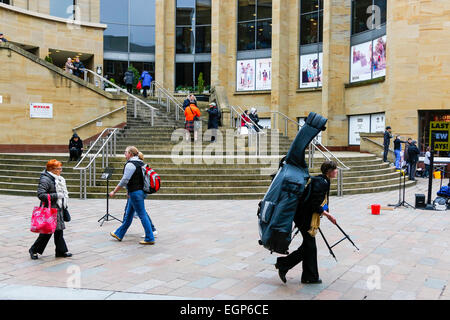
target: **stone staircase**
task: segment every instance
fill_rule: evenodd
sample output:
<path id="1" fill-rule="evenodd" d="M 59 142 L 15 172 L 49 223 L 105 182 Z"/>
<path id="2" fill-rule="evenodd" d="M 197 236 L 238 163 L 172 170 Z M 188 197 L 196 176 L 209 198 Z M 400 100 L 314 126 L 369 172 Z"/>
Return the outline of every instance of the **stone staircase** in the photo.
<path id="1" fill-rule="evenodd" d="M 173 113 L 167 114 L 165 105 L 158 105 L 153 99 L 148 100 L 155 108 L 155 126 L 150 126 L 150 111 L 147 107 L 138 105 L 138 116 L 134 119 L 134 106 L 129 102 L 127 126 L 118 133 L 117 140 L 117 154 L 121 155 L 127 146 L 133 145 L 143 152 L 146 158 L 145 162 L 150 164 L 162 178 L 162 186 L 159 192 L 150 196 L 149 199 L 181 200 L 254 199 L 262 199 L 271 182 L 270 174 L 276 172 L 279 160 L 287 152 L 291 142 L 288 138 L 276 132 L 267 131 L 268 140 L 267 157 L 240 157 L 236 148 L 227 156 L 224 142 L 223 151 L 215 154 L 222 157 L 171 157 L 172 150 L 180 141 L 171 141 L 173 130 L 184 126 L 184 117 L 180 112 L 180 120 L 176 121 Z M 17 154 L 0 154 L 0 194 L 35 196 L 39 177 L 49 159 L 55 158 L 63 162 L 63 175 L 66 180 L 71 197 L 80 197 L 80 172 L 73 169 L 75 162 L 67 163 L 68 156 L 33 155 Z M 339 154 L 339 158 L 351 169 L 343 172 L 344 195 L 396 190 L 398 186 L 399 174 L 390 166 L 374 155 L 347 152 Z M 97 167 L 96 186 L 88 187 L 87 198 L 106 198 L 106 181 L 100 179 L 102 170 Z M 119 182 L 125 160 L 123 156 L 110 158 L 109 166 L 115 168 L 110 184 L 110 191 Z M 319 174 L 319 167 L 324 158 L 316 152 L 313 167 L 310 171 L 311 175 Z M 200 105 L 202 113 L 203 130 L 207 129 L 207 102 Z M 269 147 L 272 139 L 279 140 L 279 149 Z M 336 195 L 337 191 L 336 181 L 332 181 L 331 195 Z M 245 154 L 249 152 L 248 141 L 243 141 Z M 204 142 L 202 149 L 208 148 L 210 142 Z M 242 137 L 232 136 L 235 143 Z M 407 181 L 407 186 L 413 185 L 415 181 Z M 193 147 L 189 154 L 197 155 Z M 126 193 L 122 192 L 118 197 L 123 199 Z M 226 133 L 226 128 L 220 128 L 222 133 Z M 205 163 L 215 160 L 214 164 Z M 221 158 L 223 162 L 216 162 Z"/>

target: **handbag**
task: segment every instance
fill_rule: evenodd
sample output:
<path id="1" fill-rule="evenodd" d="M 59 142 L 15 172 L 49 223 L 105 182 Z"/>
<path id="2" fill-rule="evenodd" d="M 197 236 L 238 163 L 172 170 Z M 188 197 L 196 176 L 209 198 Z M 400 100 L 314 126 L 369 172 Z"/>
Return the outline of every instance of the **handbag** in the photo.
<path id="1" fill-rule="evenodd" d="M 142 88 L 142 84 L 140 80 L 137 84 L 136 88 L 137 90 L 141 90 Z"/>
<path id="2" fill-rule="evenodd" d="M 52 234 L 55 232 L 57 224 L 57 209 L 51 207 L 51 203 L 50 194 L 47 195 L 48 203 L 48 208 L 44 208 L 44 203 L 42 202 L 40 207 L 34 207 L 31 220 L 31 226 L 30 231 L 35 233 L 48 234 Z"/>
<path id="3" fill-rule="evenodd" d="M 62 204 L 63 210 L 63 219 L 65 222 L 69 222 L 71 221 L 71 217 L 69 212 L 67 208 L 64 207 L 64 199 L 62 200 L 63 206 Z"/>
<path id="4" fill-rule="evenodd" d="M 194 114 L 190 106 L 189 105 L 189 110 L 190 108 L 191 112 L 194 116 L 193 121 L 196 122 L 200 121 L 200 118 L 198 116 L 194 115 Z"/>

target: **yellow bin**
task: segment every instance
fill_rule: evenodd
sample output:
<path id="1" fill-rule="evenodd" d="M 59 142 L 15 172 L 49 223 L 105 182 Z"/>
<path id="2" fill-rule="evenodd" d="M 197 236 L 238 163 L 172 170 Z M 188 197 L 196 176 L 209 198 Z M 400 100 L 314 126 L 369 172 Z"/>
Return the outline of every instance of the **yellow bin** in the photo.
<path id="1" fill-rule="evenodd" d="M 441 171 L 435 171 L 433 174 L 435 179 L 441 179 Z"/>

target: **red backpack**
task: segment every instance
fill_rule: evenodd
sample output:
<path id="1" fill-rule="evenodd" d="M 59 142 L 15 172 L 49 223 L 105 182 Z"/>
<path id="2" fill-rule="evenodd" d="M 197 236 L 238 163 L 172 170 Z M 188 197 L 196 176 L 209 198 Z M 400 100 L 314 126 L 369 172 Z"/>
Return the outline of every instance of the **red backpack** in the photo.
<path id="1" fill-rule="evenodd" d="M 147 164 L 146 164 L 142 166 L 142 170 L 144 179 L 144 186 L 143 191 L 148 194 L 152 194 L 157 192 L 160 188 L 161 182 L 160 176 Z"/>

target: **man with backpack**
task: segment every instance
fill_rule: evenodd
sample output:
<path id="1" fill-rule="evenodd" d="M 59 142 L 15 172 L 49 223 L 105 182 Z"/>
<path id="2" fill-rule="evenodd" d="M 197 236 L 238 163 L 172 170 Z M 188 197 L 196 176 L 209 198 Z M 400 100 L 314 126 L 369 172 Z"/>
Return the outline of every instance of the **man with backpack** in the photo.
<path id="1" fill-rule="evenodd" d="M 335 225 L 337 220 L 328 212 L 330 181 L 332 178 L 336 178 L 338 172 L 336 163 L 332 161 L 325 161 L 321 166 L 321 170 L 322 174 L 316 177 L 311 177 L 310 182 L 303 193 L 298 203 L 296 213 L 294 219 L 295 224 L 299 229 L 303 237 L 302 245 L 295 251 L 284 257 L 279 257 L 275 265 L 281 280 L 286 283 L 286 273 L 302 261 L 303 272 L 301 278 L 301 283 L 318 284 L 323 281 L 319 278 L 317 260 L 317 250 L 315 236 L 318 230 L 320 223 L 320 216 L 326 216 Z"/>
<path id="2" fill-rule="evenodd" d="M 207 111 L 209 115 L 208 122 L 208 129 L 212 129 L 211 142 L 216 142 L 217 130 L 219 126 L 220 116 L 220 112 L 215 103 L 213 101 L 211 104 L 210 102 L 210 107 Z"/>

